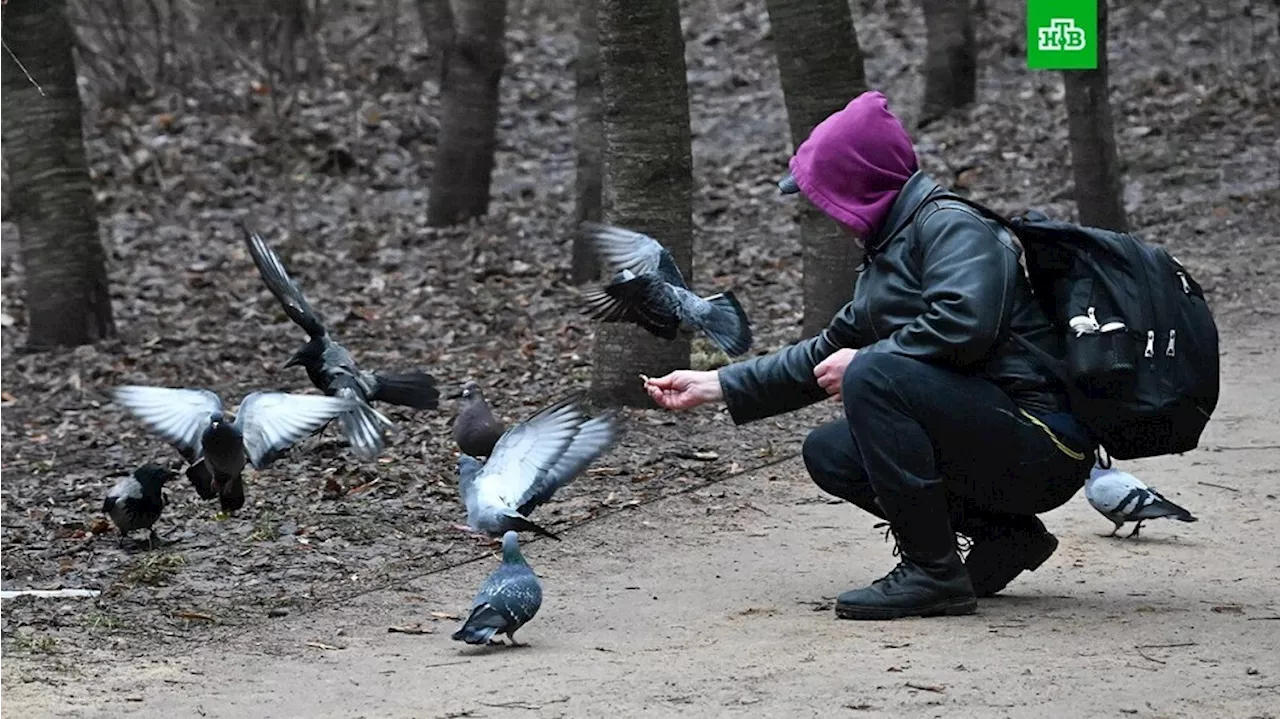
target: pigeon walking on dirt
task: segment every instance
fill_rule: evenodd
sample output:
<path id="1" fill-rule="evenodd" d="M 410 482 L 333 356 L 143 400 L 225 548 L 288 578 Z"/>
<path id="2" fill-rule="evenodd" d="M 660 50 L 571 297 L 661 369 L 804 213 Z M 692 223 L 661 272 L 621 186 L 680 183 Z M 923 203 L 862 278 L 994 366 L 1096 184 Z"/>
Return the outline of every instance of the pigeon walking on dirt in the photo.
<path id="1" fill-rule="evenodd" d="M 346 349 L 330 336 L 320 314 L 310 307 L 298 285 L 292 280 L 279 257 L 258 234 L 243 228 L 249 251 L 265 284 L 282 305 L 286 314 L 308 334 L 309 340 L 290 358 L 285 367 L 302 366 L 315 386 L 331 396 L 349 397 L 356 400 L 356 406 L 338 416 L 345 437 L 358 457 L 367 461 L 376 458 L 385 446 L 384 430 L 391 426 L 391 421 L 368 404 L 377 401 L 418 409 L 437 409 L 439 404 L 439 394 L 434 377 L 425 372 L 388 373 L 362 370 Z"/>
<path id="2" fill-rule="evenodd" d="M 153 527 L 161 515 L 165 504 L 163 489 L 165 483 L 177 477 L 177 473 L 154 464 L 145 464 L 113 486 L 107 493 L 102 510 L 112 521 L 119 531 L 121 546 L 129 533 L 144 529 L 149 531 L 149 546 L 153 549 L 161 542 Z"/>
<path id="3" fill-rule="evenodd" d="M 617 414 L 610 412 L 589 419 L 581 406 L 581 396 L 574 394 L 544 409 L 504 433 L 486 462 L 482 463 L 468 455 L 461 455 L 458 464 L 460 494 L 467 513 L 467 526 L 458 528 L 496 538 L 511 530 L 524 530 L 558 540 L 557 536 L 529 519 L 528 515 L 585 470 L 587 466 L 614 446 L 621 431 Z"/>
<path id="4" fill-rule="evenodd" d="M 502 563 L 484 582 L 473 602 L 471 611 L 465 622 L 452 636 L 453 640 L 475 645 L 500 644 L 492 639 L 497 634 L 506 634 L 511 646 L 521 646 L 514 638 L 514 633 L 535 616 L 542 603 L 542 590 L 539 580 L 520 552 L 516 531 L 507 531 L 502 538 Z"/>
<path id="5" fill-rule="evenodd" d="M 1166 517 L 1185 522 L 1199 521 L 1189 511 L 1167 499 L 1131 474 L 1114 469 L 1103 469 L 1095 464 L 1085 485 L 1085 494 L 1089 504 L 1115 524 L 1113 531 L 1106 536 L 1115 536 L 1125 522 L 1137 522 L 1128 537 L 1137 537 L 1143 522 L 1149 519 Z"/>
<path id="6" fill-rule="evenodd" d="M 732 291 L 725 291 L 704 298 L 690 291 L 670 252 L 656 240 L 640 233 L 616 227 L 588 222 L 583 224 L 583 230 L 604 262 L 614 274 L 607 286 L 586 291 L 583 296 L 586 303 L 585 313 L 598 321 L 634 323 L 663 339 L 674 340 L 681 332 L 690 333 L 700 330 L 717 346 L 730 356 L 739 356 L 751 349 L 752 335 L 748 317 Z"/>
<path id="7" fill-rule="evenodd" d="M 257 469 L 265 468 L 284 450 L 324 425 L 340 413 L 352 409 L 356 402 L 349 398 L 253 391 L 242 400 L 233 422 L 226 418 L 221 399 L 210 390 L 143 386 L 121 386 L 114 391 L 115 400 L 135 415 L 151 430 L 175 446 L 189 465 L 186 473 L 202 499 L 219 498 L 222 511 L 228 513 L 241 509 L 245 501 L 242 473 L 247 462 Z"/>
<path id="8" fill-rule="evenodd" d="M 504 423 L 495 417 L 476 382 L 468 381 L 462 388 L 459 401 L 460 408 L 453 426 L 453 438 L 462 453 L 476 457 L 486 457 L 492 454 L 494 447 L 506 429 Z"/>

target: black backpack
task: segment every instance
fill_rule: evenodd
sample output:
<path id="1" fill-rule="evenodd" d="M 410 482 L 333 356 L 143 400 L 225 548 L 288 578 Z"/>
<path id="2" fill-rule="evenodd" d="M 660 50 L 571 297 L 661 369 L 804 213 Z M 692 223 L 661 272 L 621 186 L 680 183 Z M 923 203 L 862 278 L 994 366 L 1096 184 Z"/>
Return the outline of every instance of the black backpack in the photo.
<path id="1" fill-rule="evenodd" d="M 1055 358 L 1015 333 L 1012 338 L 1034 355 L 1067 386 L 1072 409 L 1110 458 L 1132 459 L 1182 453 L 1195 448 L 1219 400 L 1219 334 L 1201 287 L 1175 257 L 1161 247 L 1148 244 L 1132 235 L 1056 221 L 1034 211 L 1009 219 L 967 198 L 948 193 L 943 197 L 967 204 L 1012 231 L 1023 244 L 1032 289 L 1051 319 L 1065 332 L 1066 361 Z"/>

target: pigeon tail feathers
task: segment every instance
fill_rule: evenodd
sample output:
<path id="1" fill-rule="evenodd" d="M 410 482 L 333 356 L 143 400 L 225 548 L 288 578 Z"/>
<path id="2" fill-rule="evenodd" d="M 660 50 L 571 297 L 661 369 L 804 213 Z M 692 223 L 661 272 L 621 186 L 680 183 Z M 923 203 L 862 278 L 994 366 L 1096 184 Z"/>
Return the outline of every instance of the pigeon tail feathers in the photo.
<path id="1" fill-rule="evenodd" d="M 703 321 L 701 326 L 710 340 L 732 358 L 746 353 L 752 345 L 752 336 L 749 320 L 743 308 L 731 290 L 705 298 L 712 306 L 712 310 Z"/>

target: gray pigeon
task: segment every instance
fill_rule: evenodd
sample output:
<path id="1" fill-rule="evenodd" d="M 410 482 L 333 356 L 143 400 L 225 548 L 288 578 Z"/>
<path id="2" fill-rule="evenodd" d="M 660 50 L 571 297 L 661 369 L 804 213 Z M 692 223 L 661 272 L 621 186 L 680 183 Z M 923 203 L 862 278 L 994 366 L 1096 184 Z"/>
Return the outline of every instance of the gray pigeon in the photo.
<path id="1" fill-rule="evenodd" d="M 506 634 L 511 646 L 521 646 L 514 638 L 515 632 L 534 617 L 541 606 L 542 592 L 540 582 L 520 552 L 516 531 L 506 531 L 502 537 L 502 563 L 484 582 L 473 602 L 471 611 L 465 622 L 452 636 L 453 640 L 475 645 L 494 644 L 493 637 L 497 634 Z"/>
<path id="2" fill-rule="evenodd" d="M 613 447 L 619 435 L 619 419 L 613 411 L 588 419 L 581 405 L 581 395 L 575 394 L 544 409 L 504 433 L 486 462 L 482 463 L 468 455 L 461 455 L 458 464 L 460 494 L 467 513 L 467 530 L 496 538 L 511 530 L 525 530 L 557 540 L 557 536 L 529 519 L 528 515 L 585 470 L 588 465 Z"/>
<path id="3" fill-rule="evenodd" d="M 145 386 L 121 386 L 114 391 L 115 400 L 134 414 L 151 430 L 173 445 L 190 465 L 186 473 L 202 499 L 219 498 L 223 512 L 233 512 L 244 506 L 245 498 L 241 474 L 247 462 L 257 469 L 265 468 L 290 446 L 326 424 L 339 414 L 356 406 L 354 399 L 273 392 L 253 392 L 245 397 L 239 407 L 234 421 L 226 421 L 221 398 L 207 389 L 168 388 Z"/>
<path id="4" fill-rule="evenodd" d="M 1124 523 L 1134 521 L 1138 522 L 1127 537 L 1137 537 L 1145 520 L 1167 517 L 1184 522 L 1199 521 L 1189 511 L 1165 498 L 1131 474 L 1114 469 L 1103 469 L 1095 464 L 1085 485 L 1085 494 L 1089 504 L 1115 524 L 1112 532 L 1106 536 L 1115 536 Z"/>
<path id="5" fill-rule="evenodd" d="M 493 413 L 476 382 L 468 381 L 463 386 L 459 401 L 460 409 L 456 417 L 452 431 L 454 440 L 463 454 L 479 457 L 486 457 L 490 455 L 499 439 L 505 431 L 505 426 Z"/>
<path id="6" fill-rule="evenodd" d="M 356 401 L 354 407 L 338 416 L 343 433 L 355 454 L 366 461 L 376 458 L 385 446 L 384 429 L 391 427 L 391 421 L 372 407 L 370 401 L 379 401 L 419 409 L 434 409 L 438 407 L 439 392 L 432 376 L 424 372 L 390 373 L 362 370 L 345 348 L 334 340 L 325 327 L 321 315 L 310 306 L 299 287 L 288 274 L 279 256 L 256 233 L 242 227 L 249 251 L 265 284 L 281 304 L 286 314 L 308 334 L 309 339 L 284 366 L 302 366 L 315 386 L 330 396 L 350 397 Z"/>
<path id="7" fill-rule="evenodd" d="M 741 356 L 753 345 L 749 319 L 732 291 L 726 291 L 703 298 L 690 291 L 671 254 L 657 240 L 637 232 L 587 221 L 582 229 L 604 262 L 614 274 L 609 285 L 584 292 L 585 313 L 598 321 L 634 323 L 662 339 L 675 340 L 681 332 L 690 333 L 700 330 L 717 346 L 730 356 Z"/>
<path id="8" fill-rule="evenodd" d="M 176 473 L 166 468 L 153 464 L 145 464 L 121 480 L 109 490 L 103 504 L 103 511 L 112 521 L 119 531 L 121 545 L 129 533 L 141 529 L 149 530 L 148 544 L 153 549 L 161 542 L 153 527 L 160 516 L 165 505 L 162 489 L 165 483 L 177 477 Z"/>

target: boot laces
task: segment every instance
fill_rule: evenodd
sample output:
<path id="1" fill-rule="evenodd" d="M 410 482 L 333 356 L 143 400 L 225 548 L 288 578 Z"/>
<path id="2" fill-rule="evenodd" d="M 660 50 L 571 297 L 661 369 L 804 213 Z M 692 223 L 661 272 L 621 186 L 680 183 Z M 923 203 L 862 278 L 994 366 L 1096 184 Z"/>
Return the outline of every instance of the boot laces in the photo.
<path id="1" fill-rule="evenodd" d="M 879 529 L 884 528 L 884 541 L 888 542 L 892 535 L 894 543 L 892 554 L 895 557 L 900 555 L 900 542 L 897 531 L 890 522 L 885 521 L 873 524 L 873 529 Z"/>

